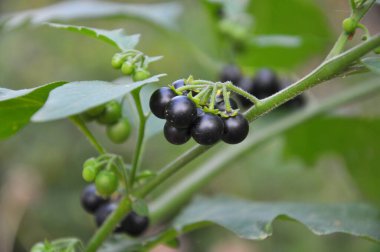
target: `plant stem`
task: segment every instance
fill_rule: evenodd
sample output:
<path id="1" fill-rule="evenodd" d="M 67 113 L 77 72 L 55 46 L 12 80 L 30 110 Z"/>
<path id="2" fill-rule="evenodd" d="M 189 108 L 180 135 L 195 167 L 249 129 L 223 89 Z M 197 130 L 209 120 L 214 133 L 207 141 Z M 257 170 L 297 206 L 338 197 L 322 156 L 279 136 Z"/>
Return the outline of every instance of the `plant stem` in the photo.
<path id="1" fill-rule="evenodd" d="M 362 85 L 358 85 L 330 98 L 326 99 L 317 105 L 307 107 L 304 109 L 289 115 L 283 117 L 274 123 L 264 128 L 257 129 L 255 133 L 250 135 L 244 142 L 236 146 L 227 146 L 217 153 L 214 154 L 212 158 L 202 165 L 196 168 L 190 175 L 173 185 L 167 190 L 161 193 L 159 198 L 150 204 L 151 220 L 154 222 L 160 219 L 171 216 L 171 214 L 190 198 L 193 193 L 205 185 L 214 177 L 235 160 L 252 151 L 252 149 L 267 141 L 273 137 L 282 133 L 289 129 L 321 114 L 328 112 L 337 107 L 368 96 L 380 93 L 380 83 L 375 80 L 366 82 Z"/>
<path id="2" fill-rule="evenodd" d="M 106 154 L 106 150 L 105 149 L 96 139 L 85 124 L 83 120 L 78 116 L 74 116 L 70 117 L 70 119 L 80 130 L 87 138 L 89 141 L 94 147 L 98 152 L 100 154 Z"/>
<path id="3" fill-rule="evenodd" d="M 250 109 L 244 114 L 248 121 L 252 122 L 260 116 L 265 114 L 306 90 L 322 82 L 330 79 L 338 75 L 348 67 L 353 62 L 380 45 L 380 35 L 377 35 L 350 50 L 323 63 L 311 73 L 302 79 L 283 90 L 261 101 Z M 213 146 L 206 146 L 196 145 L 188 151 L 184 153 L 172 162 L 167 165 L 159 172 L 157 176 L 145 184 L 136 192 L 138 196 L 143 197 L 147 195 L 157 186 L 170 177 L 183 167 L 186 164 L 199 156 Z"/>
<path id="4" fill-rule="evenodd" d="M 88 244 L 85 250 L 85 252 L 95 252 L 102 244 L 109 234 L 113 232 L 113 231 L 117 225 L 122 219 L 131 209 L 131 202 L 128 196 L 124 196 L 120 201 L 118 204 L 118 206 L 111 214 L 97 231 L 95 234 L 91 239 Z"/>
<path id="5" fill-rule="evenodd" d="M 228 89 L 240 95 L 249 100 L 256 105 L 260 104 L 261 101 L 257 98 L 254 96 L 250 94 L 244 90 L 234 85 L 230 82 L 229 81 L 226 85 Z"/>
<path id="6" fill-rule="evenodd" d="M 138 135 L 133 158 L 130 176 L 130 188 L 133 188 L 134 181 L 141 162 L 141 158 L 143 150 L 144 140 L 145 130 L 146 118 L 143 111 L 140 98 L 139 89 L 137 89 L 132 92 L 132 95 L 136 102 L 137 106 L 137 110 L 139 117 L 139 124 Z"/>

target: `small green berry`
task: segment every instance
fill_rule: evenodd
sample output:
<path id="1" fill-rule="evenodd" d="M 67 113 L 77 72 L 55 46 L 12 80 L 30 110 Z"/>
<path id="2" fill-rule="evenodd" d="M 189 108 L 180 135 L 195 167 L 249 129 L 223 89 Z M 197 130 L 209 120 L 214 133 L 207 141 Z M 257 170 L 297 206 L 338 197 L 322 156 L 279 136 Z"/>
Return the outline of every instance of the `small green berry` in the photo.
<path id="1" fill-rule="evenodd" d="M 105 105 L 105 109 L 101 115 L 97 118 L 97 121 L 102 124 L 106 124 L 109 125 L 114 123 L 118 121 L 122 114 L 121 111 L 122 110 L 121 105 L 119 102 L 115 101 L 110 101 Z"/>
<path id="2" fill-rule="evenodd" d="M 351 34 L 355 32 L 357 25 L 357 23 L 351 18 L 347 18 L 343 20 L 342 25 L 343 29 L 347 34 Z"/>
<path id="3" fill-rule="evenodd" d="M 128 61 L 127 61 L 123 63 L 121 67 L 121 69 L 122 73 L 126 75 L 130 75 L 133 74 L 135 66 L 134 64 Z"/>
<path id="4" fill-rule="evenodd" d="M 135 80 L 135 82 L 144 80 L 150 77 L 150 72 L 144 69 L 138 69 L 133 73 L 132 78 L 134 82 Z"/>
<path id="5" fill-rule="evenodd" d="M 112 58 L 111 65 L 112 63 L 112 65 L 115 69 L 119 69 L 122 65 L 123 64 L 125 59 L 124 55 L 120 54 L 121 53 L 116 53 Z"/>
<path id="6" fill-rule="evenodd" d="M 82 175 L 83 179 L 87 182 L 91 182 L 95 180 L 97 174 L 97 170 L 99 170 L 94 166 L 85 166 L 82 171 Z"/>
<path id="7" fill-rule="evenodd" d="M 380 54 L 380 47 L 378 47 L 374 49 L 374 51 L 376 54 Z"/>
<path id="8" fill-rule="evenodd" d="M 118 186 L 118 178 L 116 174 L 114 172 L 106 170 L 103 170 L 98 173 L 96 177 L 95 182 L 96 189 L 99 194 L 104 196 L 108 196 L 110 195 L 117 190 Z"/>
<path id="9" fill-rule="evenodd" d="M 90 109 L 85 112 L 86 114 L 87 115 L 91 117 L 96 117 L 103 113 L 103 112 L 105 109 L 105 104 L 101 104 L 103 105 L 99 105 Z"/>
<path id="10" fill-rule="evenodd" d="M 122 143 L 126 140 L 127 140 L 130 134 L 131 130 L 131 126 L 129 121 L 128 118 L 123 118 L 119 120 L 119 121 L 112 125 L 109 125 L 107 128 L 107 135 L 112 142 L 117 143 Z"/>

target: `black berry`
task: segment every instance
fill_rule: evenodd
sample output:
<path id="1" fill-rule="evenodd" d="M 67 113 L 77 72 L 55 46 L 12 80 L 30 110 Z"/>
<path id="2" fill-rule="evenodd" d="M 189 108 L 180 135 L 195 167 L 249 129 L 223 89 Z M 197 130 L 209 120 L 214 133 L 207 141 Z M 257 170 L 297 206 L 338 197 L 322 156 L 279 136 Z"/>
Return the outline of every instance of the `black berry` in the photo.
<path id="1" fill-rule="evenodd" d="M 180 79 L 175 81 L 172 83 L 172 84 L 175 89 L 177 89 L 181 87 L 185 86 L 185 82 L 184 79 Z"/>
<path id="2" fill-rule="evenodd" d="M 241 80 L 242 76 L 241 72 L 238 67 L 237 67 L 233 65 L 228 65 L 224 67 L 221 73 L 219 78 L 221 82 L 231 81 L 232 83 L 236 84 Z"/>
<path id="3" fill-rule="evenodd" d="M 95 220 L 98 227 L 100 227 L 111 213 L 117 208 L 117 203 L 112 203 L 114 202 L 110 203 L 109 203 L 102 206 L 95 212 Z M 122 224 L 118 224 L 115 229 L 114 232 L 116 233 L 120 233 L 123 231 L 121 225 Z"/>
<path id="4" fill-rule="evenodd" d="M 254 84 L 252 78 L 245 77 L 241 79 L 237 86 L 249 93 L 253 95 L 254 95 Z M 249 100 L 242 96 L 238 95 L 237 97 L 242 105 L 245 107 L 251 106 L 252 104 Z"/>
<path id="5" fill-rule="evenodd" d="M 216 103 L 216 107 L 215 105 L 216 109 L 218 109 L 220 111 L 224 111 L 226 110 L 225 103 L 226 102 L 223 101 Z M 229 98 L 230 104 L 232 109 L 238 109 L 238 105 L 237 105 L 236 101 L 230 98 L 230 100 Z"/>
<path id="6" fill-rule="evenodd" d="M 223 133 L 223 122 L 221 118 L 215 115 L 207 113 L 204 113 L 204 114 L 197 118 L 191 130 L 191 134 L 195 141 L 200 144 L 203 145 L 210 145 L 214 144 L 220 140 Z"/>
<path id="7" fill-rule="evenodd" d="M 253 80 L 253 86 L 251 90 L 247 91 L 252 94 L 256 96 L 257 98 L 262 99 L 268 97 L 272 95 L 280 90 L 280 83 L 276 75 L 272 70 L 268 69 L 260 69 L 256 74 Z"/>
<path id="8" fill-rule="evenodd" d="M 171 89 L 167 87 L 162 87 L 154 92 L 151 97 L 149 105 L 151 110 L 153 114 L 159 118 L 164 119 L 165 117 L 165 109 L 166 105 L 170 102 L 170 100 L 176 96 L 176 93 Z"/>
<path id="9" fill-rule="evenodd" d="M 196 107 L 195 103 L 185 96 L 175 96 L 167 105 L 165 111 L 165 117 L 168 122 L 173 126 L 177 128 L 188 128 L 196 118 L 197 114 Z"/>
<path id="10" fill-rule="evenodd" d="M 164 127 L 164 135 L 168 142 L 169 142 L 176 145 L 180 145 L 186 143 L 190 138 L 191 137 L 190 130 L 189 128 L 177 128 L 173 126 L 172 126 L 167 122 Z"/>
<path id="11" fill-rule="evenodd" d="M 145 232 L 149 225 L 149 218 L 145 216 L 141 216 L 136 213 L 132 210 L 123 220 L 121 223 L 121 230 L 131 236 L 135 237 L 139 236 Z"/>
<path id="12" fill-rule="evenodd" d="M 90 213 L 94 213 L 98 208 L 105 204 L 110 200 L 102 197 L 96 194 L 96 188 L 94 184 L 89 184 L 91 185 L 86 186 L 82 192 L 81 198 L 81 202 L 82 206 L 86 211 Z"/>
<path id="13" fill-rule="evenodd" d="M 226 118 L 223 118 L 224 126 L 224 131 L 222 137 L 221 137 L 224 142 L 231 144 L 236 144 L 241 142 L 245 139 L 248 134 L 249 130 L 249 123 L 240 113 L 235 116 Z"/>

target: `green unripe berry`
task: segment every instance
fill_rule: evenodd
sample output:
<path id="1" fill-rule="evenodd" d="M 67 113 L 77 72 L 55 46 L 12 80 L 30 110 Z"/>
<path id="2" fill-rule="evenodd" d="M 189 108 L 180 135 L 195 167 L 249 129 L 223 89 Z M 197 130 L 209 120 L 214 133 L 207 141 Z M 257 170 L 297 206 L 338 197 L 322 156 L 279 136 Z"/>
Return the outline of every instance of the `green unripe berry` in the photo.
<path id="1" fill-rule="evenodd" d="M 87 182 L 91 182 L 94 181 L 97 175 L 97 173 L 98 169 L 94 166 L 85 166 L 82 171 L 82 175 L 83 179 Z"/>
<path id="2" fill-rule="evenodd" d="M 135 66 L 134 64 L 128 61 L 127 61 L 123 63 L 121 69 L 122 73 L 126 75 L 129 75 L 133 74 Z"/>
<path id="3" fill-rule="evenodd" d="M 378 47 L 374 49 L 374 51 L 376 54 L 380 54 L 380 47 Z"/>
<path id="4" fill-rule="evenodd" d="M 144 69 L 138 69 L 133 73 L 132 78 L 134 82 L 135 80 L 135 82 L 144 80 L 150 77 L 150 72 Z"/>
<path id="5" fill-rule="evenodd" d="M 111 195 L 111 194 L 117 190 L 118 186 L 118 178 L 116 174 L 114 172 L 106 170 L 103 170 L 98 173 L 95 180 L 95 186 L 97 191 L 100 195 L 107 196 Z"/>
<path id="6" fill-rule="evenodd" d="M 108 126 L 106 131 L 107 133 L 107 135 L 112 142 L 117 143 L 122 143 L 126 140 L 127 140 L 130 135 L 131 130 L 131 126 L 129 121 L 127 118 L 123 118 L 114 124 Z"/>
<path id="7" fill-rule="evenodd" d="M 121 67 L 125 60 L 125 56 L 119 53 L 116 53 L 112 58 L 111 62 L 112 66 L 116 69 L 119 69 Z"/>
<path id="8" fill-rule="evenodd" d="M 103 112 L 105 109 L 105 104 L 101 104 L 103 105 L 99 105 L 90 109 L 86 111 L 86 114 L 91 117 L 96 117 L 103 113 Z"/>
<path id="9" fill-rule="evenodd" d="M 97 119 L 98 122 L 100 123 L 109 125 L 114 123 L 118 121 L 122 114 L 121 111 L 122 109 L 120 103 L 116 101 L 109 101 L 105 106 L 105 108 L 103 112 Z"/>
<path id="10" fill-rule="evenodd" d="M 342 25 L 343 29 L 347 34 L 351 34 L 355 32 L 357 25 L 357 23 L 351 18 L 347 18 L 343 20 Z"/>

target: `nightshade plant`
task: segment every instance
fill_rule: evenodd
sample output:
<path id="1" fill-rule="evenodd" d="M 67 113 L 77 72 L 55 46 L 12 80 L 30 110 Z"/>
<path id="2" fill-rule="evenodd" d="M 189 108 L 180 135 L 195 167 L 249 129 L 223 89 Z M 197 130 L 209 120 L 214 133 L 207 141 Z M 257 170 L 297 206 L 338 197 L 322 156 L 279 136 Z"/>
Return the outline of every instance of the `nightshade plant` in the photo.
<path id="1" fill-rule="evenodd" d="M 189 74 L 181 79 L 156 89 L 151 97 L 141 96 L 142 88 L 160 80 L 165 74 L 150 74 L 149 65 L 162 57 L 152 57 L 135 48 L 139 41 L 139 35 L 127 35 L 121 30 L 105 30 L 80 26 L 51 23 L 42 24 L 54 28 L 77 32 L 107 42 L 120 50 L 111 57 L 111 65 L 128 77 L 115 82 L 99 81 L 55 82 L 31 89 L 20 90 L 0 89 L 1 138 L 5 138 L 15 133 L 29 122 L 43 122 L 67 118 L 75 124 L 98 152 L 83 162 L 82 177 L 89 184 L 82 193 L 81 203 L 87 212 L 94 215 L 98 228 L 89 241 L 80 241 L 76 238 L 60 239 L 49 242 L 41 242 L 32 247 L 32 252 L 47 251 L 102 251 L 107 240 L 114 233 L 124 233 L 131 237 L 141 236 L 148 228 L 167 217 L 167 213 L 176 210 L 225 165 L 271 137 L 326 111 L 354 100 L 380 91 L 380 84 L 376 82 L 363 83 L 360 87 L 354 87 L 317 105 L 308 105 L 303 109 L 273 123 L 257 137 L 254 123 L 252 132 L 248 136 L 248 124 L 317 85 L 332 79 L 369 71 L 379 72 L 380 57 L 362 58 L 380 47 L 380 34 L 372 35 L 360 21 L 370 8 L 375 4 L 375 0 L 350 0 L 351 15 L 342 22 L 343 31 L 324 61 L 306 76 L 280 90 L 276 89 L 268 94 L 255 96 L 248 87 L 237 85 L 241 78 L 236 78 L 236 69 L 230 68 L 223 73 L 220 80 L 203 80 Z M 380 241 L 380 223 L 376 209 L 367 205 L 343 204 L 330 205 L 291 203 L 256 203 L 224 197 L 198 198 L 186 208 L 161 233 L 147 234 L 140 239 L 120 243 L 124 251 L 146 251 L 160 244 L 179 245 L 174 242 L 179 235 L 214 223 L 232 231 L 240 237 L 261 240 L 272 234 L 270 225 L 279 215 L 301 222 L 316 234 L 328 234 L 341 232 Z M 166 139 L 173 144 L 183 144 L 193 137 L 198 143 L 156 172 L 142 169 L 143 150 L 149 118 L 152 114 L 167 121 L 163 129 Z M 215 155 L 173 187 L 177 189 L 152 198 L 148 198 L 158 187 L 193 160 L 213 147 L 220 140 L 232 145 Z M 114 143 L 122 143 L 128 139 L 131 131 L 138 131 L 131 164 L 126 163 L 122 155 L 108 152 L 88 128 L 87 124 L 94 120 L 107 127 L 107 135 Z M 230 44 L 242 47 L 249 31 L 250 21 L 233 19 L 228 9 L 228 3 L 221 1 L 224 14 L 219 24 L 220 32 L 230 38 Z M 121 105 L 127 100 L 132 103 L 138 118 L 138 127 L 133 128 Z M 366 32 L 362 42 L 349 49 L 345 50 L 347 42 L 356 35 L 358 28 Z M 143 17 L 164 26 L 167 22 L 147 14 Z M 244 103 L 245 111 L 236 104 L 233 97 L 238 97 L 240 104 Z M 144 110 L 144 104 L 149 104 L 151 112 Z M 240 211 L 238 216 L 229 214 Z M 237 12 L 245 11 L 242 6 Z M 337 219 L 340 224 L 335 225 Z"/>

